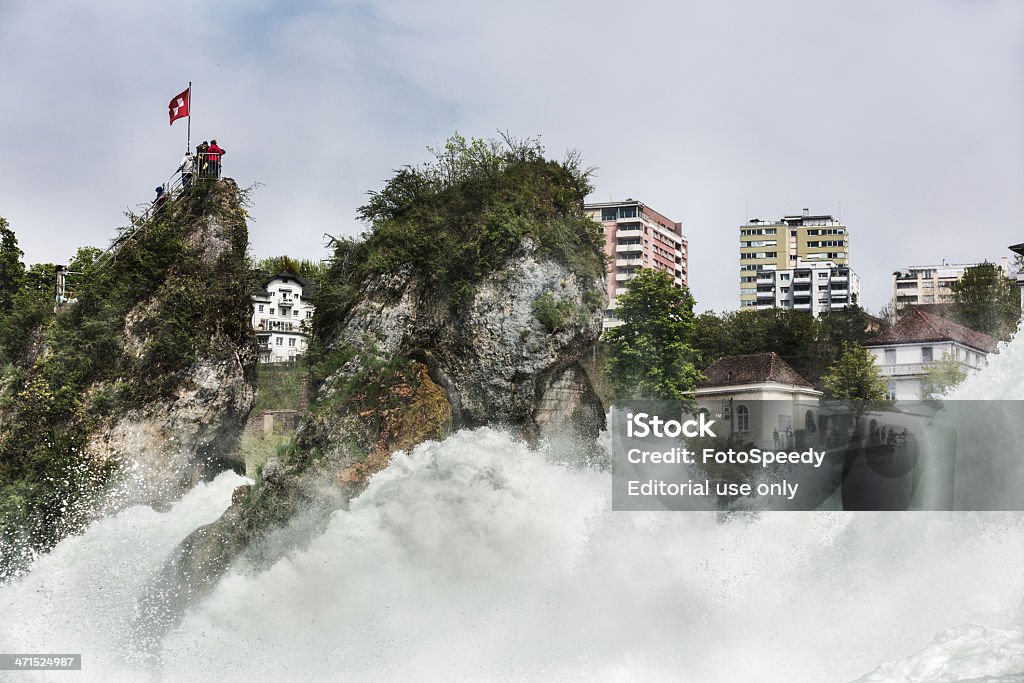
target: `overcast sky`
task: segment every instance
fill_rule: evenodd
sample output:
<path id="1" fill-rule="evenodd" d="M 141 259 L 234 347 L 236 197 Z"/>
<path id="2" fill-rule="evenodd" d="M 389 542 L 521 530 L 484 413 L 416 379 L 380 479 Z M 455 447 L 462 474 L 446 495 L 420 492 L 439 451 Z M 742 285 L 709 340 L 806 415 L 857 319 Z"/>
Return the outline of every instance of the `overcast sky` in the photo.
<path id="1" fill-rule="evenodd" d="M 192 144 L 215 137 L 228 152 L 223 168 L 243 186 L 257 183 L 249 232 L 254 256 L 327 257 L 322 236 L 359 233 L 354 209 L 398 167 L 430 158 L 425 146 L 438 145 L 454 131 L 481 138 L 506 130 L 517 136 L 539 135 L 553 158 L 575 147 L 596 170 L 594 201 L 635 197 L 683 224 L 690 243 L 691 286 L 701 310 L 738 307 L 738 227 L 748 216 L 771 219 L 803 209 L 837 215 L 850 227 L 852 264 L 863 280 L 863 304 L 875 311 L 891 296 L 891 271 L 914 264 L 997 260 L 1024 237 L 1024 7 L 1020 0 L 785 0 L 737 2 L 474 1 L 301 2 L 179 0 L 159 3 L 0 0 L 0 214 L 10 221 L 29 262 L 65 262 L 80 245 L 107 246 L 127 209 L 152 200 L 154 188 L 175 169 L 185 148 L 186 119 L 168 127 L 167 102 L 193 81 Z"/>

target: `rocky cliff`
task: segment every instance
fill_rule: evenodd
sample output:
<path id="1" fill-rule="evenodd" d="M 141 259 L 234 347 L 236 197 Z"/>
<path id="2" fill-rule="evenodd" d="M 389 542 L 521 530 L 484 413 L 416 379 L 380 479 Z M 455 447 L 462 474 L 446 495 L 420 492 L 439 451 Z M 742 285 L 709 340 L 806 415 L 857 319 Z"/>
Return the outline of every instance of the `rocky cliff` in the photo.
<path id="1" fill-rule="evenodd" d="M 600 228 L 581 214 L 586 178 L 575 166 L 546 161 L 531 150 L 516 149 L 497 158 L 478 148 L 470 154 L 449 148 L 449 156 L 425 171 L 402 170 L 362 213 L 374 226 L 363 241 L 336 243 L 333 267 L 318 301 L 312 359 L 315 396 L 292 451 L 266 463 L 256 484 L 239 490 L 234 503 L 221 520 L 192 534 L 166 569 L 160 584 L 174 583 L 179 597 L 210 584 L 240 552 L 256 563 L 271 560 L 288 545 L 266 540 L 288 524 L 290 544 L 303 537 L 296 528 L 312 532 L 365 487 L 368 478 L 387 465 L 392 453 L 461 428 L 492 425 L 513 430 L 526 439 L 563 438 L 579 443 L 585 451 L 604 422 L 603 410 L 578 362 L 598 339 L 605 300 Z"/>
<path id="2" fill-rule="evenodd" d="M 198 184 L 191 193 L 173 199 L 145 221 L 134 217 L 106 258 L 84 260 L 75 282 L 77 300 L 64 306 L 36 332 L 40 340 L 35 351 L 7 373 L 9 395 L 0 435 L 0 576 L 17 572 L 34 553 L 46 549 L 99 514 L 133 503 L 164 504 L 177 498 L 196 481 L 233 465 L 230 454 L 254 400 L 256 349 L 252 329 L 246 253 L 248 241 L 244 197 L 232 180 Z"/>
<path id="3" fill-rule="evenodd" d="M 126 373 L 137 378 L 155 363 L 152 357 L 161 345 L 185 347 L 159 362 L 164 378 L 149 377 L 146 383 L 160 385 L 159 391 L 105 418 L 89 439 L 85 451 L 89 458 L 119 462 L 125 478 L 118 503 L 162 504 L 177 498 L 199 480 L 230 468 L 244 471 L 244 462 L 237 460 L 236 442 L 255 401 L 256 342 L 251 327 L 252 310 L 246 254 L 248 239 L 242 198 L 234 181 L 225 178 L 195 197 L 186 197 L 170 205 L 164 220 L 180 228 L 175 238 L 183 252 L 161 281 L 154 282 L 150 294 L 133 305 L 125 317 L 121 340 L 126 360 Z"/>

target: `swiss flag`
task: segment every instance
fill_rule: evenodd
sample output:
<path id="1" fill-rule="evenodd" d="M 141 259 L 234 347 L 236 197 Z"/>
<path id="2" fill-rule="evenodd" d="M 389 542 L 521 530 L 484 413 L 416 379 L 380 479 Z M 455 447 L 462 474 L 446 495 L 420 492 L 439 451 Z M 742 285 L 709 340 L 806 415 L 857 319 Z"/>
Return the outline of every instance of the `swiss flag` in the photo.
<path id="1" fill-rule="evenodd" d="M 189 110 L 190 88 L 187 89 L 173 98 L 169 104 L 170 125 L 177 119 L 189 116 Z"/>

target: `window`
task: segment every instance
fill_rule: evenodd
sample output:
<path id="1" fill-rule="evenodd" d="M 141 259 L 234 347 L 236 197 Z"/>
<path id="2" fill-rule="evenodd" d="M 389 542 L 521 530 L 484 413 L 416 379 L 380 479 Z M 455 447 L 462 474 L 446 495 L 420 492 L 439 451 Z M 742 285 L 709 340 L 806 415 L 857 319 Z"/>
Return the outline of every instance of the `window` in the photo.
<path id="1" fill-rule="evenodd" d="M 741 404 L 736 407 L 736 419 L 737 431 L 744 432 L 749 431 L 749 410 L 746 405 Z"/>
<path id="2" fill-rule="evenodd" d="M 932 347 L 922 347 L 921 351 L 922 355 L 922 362 L 932 362 L 933 358 L 933 351 Z"/>
<path id="3" fill-rule="evenodd" d="M 888 399 L 892 400 L 896 400 L 896 384 L 892 381 L 888 381 L 887 395 Z"/>
<path id="4" fill-rule="evenodd" d="M 884 354 L 884 360 L 886 365 L 894 365 L 896 362 L 896 349 L 885 349 Z"/>
<path id="5" fill-rule="evenodd" d="M 786 273 L 782 273 L 781 275 L 780 273 L 780 279 L 786 281 L 790 280 L 790 274 Z"/>
<path id="6" fill-rule="evenodd" d="M 283 338 L 281 337 L 276 337 L 275 340 L 275 345 L 280 346 L 284 345 L 283 344 Z"/>
<path id="7" fill-rule="evenodd" d="M 290 337 L 288 341 L 288 346 L 290 347 L 294 347 L 296 346 L 295 341 L 296 343 L 296 339 L 294 337 Z"/>
<path id="8" fill-rule="evenodd" d="M 269 314 L 271 315 L 275 315 L 275 310 L 274 308 L 270 308 L 269 310 Z"/>
<path id="9" fill-rule="evenodd" d="M 264 312 L 264 304 L 259 304 L 258 307 L 258 312 Z"/>
<path id="10" fill-rule="evenodd" d="M 293 315 L 293 317 L 297 317 L 299 316 L 299 312 L 298 310 L 294 310 Z"/>

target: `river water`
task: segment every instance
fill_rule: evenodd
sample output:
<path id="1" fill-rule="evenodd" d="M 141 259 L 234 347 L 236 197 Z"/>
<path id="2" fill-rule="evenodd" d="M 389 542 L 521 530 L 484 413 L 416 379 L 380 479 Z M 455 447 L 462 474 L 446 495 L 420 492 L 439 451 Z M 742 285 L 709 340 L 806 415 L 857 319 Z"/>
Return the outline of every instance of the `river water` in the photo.
<path id="1" fill-rule="evenodd" d="M 138 506 L 98 522 L 37 560 L 30 573 L 0 590 L 0 653 L 82 653 L 83 671 L 7 674 L 12 680 L 139 681 L 219 680 L 252 681 L 441 679 L 751 681 L 1024 681 L 1024 513 L 890 513 L 794 512 L 723 516 L 712 513 L 612 512 L 610 474 L 556 464 L 557 454 L 534 451 L 500 431 L 478 428 L 397 456 L 347 511 L 336 512 L 324 532 L 267 569 L 236 566 L 171 630 L 155 640 L 138 638 L 139 605 L 160 567 L 185 535 L 218 517 L 243 479 L 230 472 L 197 487 L 165 513 Z M 963 386 L 959 398 L 1019 399 L 1024 352 L 1018 339 L 990 368 Z"/>

